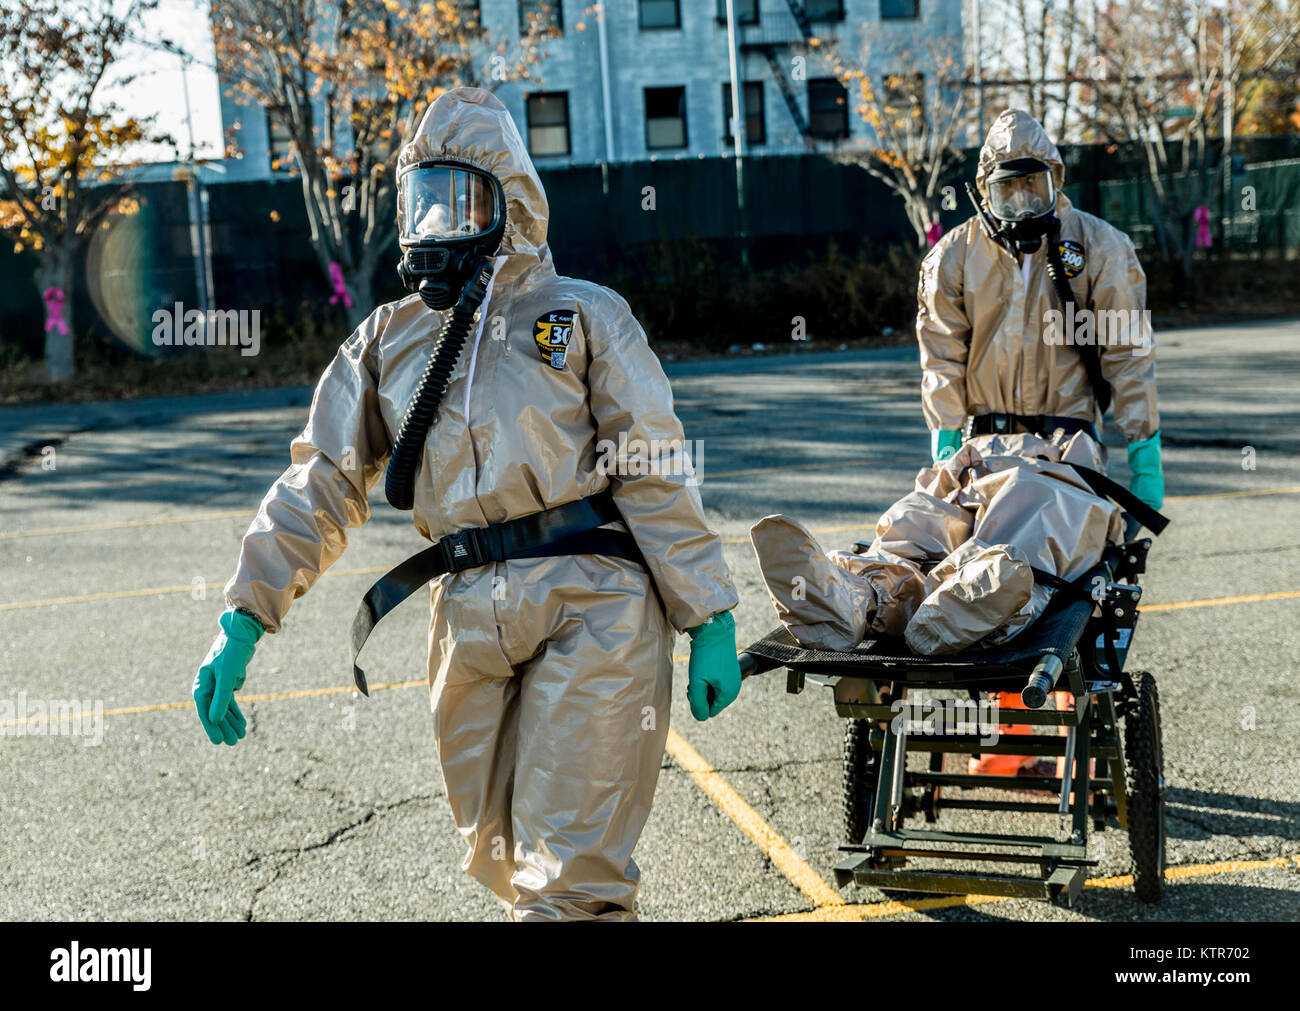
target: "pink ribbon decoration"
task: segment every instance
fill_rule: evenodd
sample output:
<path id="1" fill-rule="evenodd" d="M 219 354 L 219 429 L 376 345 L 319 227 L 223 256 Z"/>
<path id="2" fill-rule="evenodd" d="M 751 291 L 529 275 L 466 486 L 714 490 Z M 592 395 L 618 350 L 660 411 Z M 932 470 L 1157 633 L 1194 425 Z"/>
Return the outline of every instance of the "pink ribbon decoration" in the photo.
<path id="1" fill-rule="evenodd" d="M 63 309 L 66 298 L 65 292 L 61 288 L 55 287 L 45 289 L 42 296 L 46 306 L 47 312 L 45 327 L 45 333 L 57 329 L 60 335 L 66 335 L 70 332 L 63 315 Z"/>
<path id="2" fill-rule="evenodd" d="M 940 222 L 935 221 L 926 229 L 926 239 L 929 247 L 933 247 L 937 243 L 944 233 L 944 229 Z"/>
<path id="3" fill-rule="evenodd" d="M 1195 247 L 1201 249 L 1210 248 L 1212 244 L 1212 235 L 1209 227 L 1210 219 L 1210 211 L 1207 205 L 1199 205 L 1194 212 L 1194 218 L 1197 224 L 1197 230 L 1195 238 Z"/>
<path id="4" fill-rule="evenodd" d="M 332 261 L 329 265 L 328 270 L 334 293 L 329 300 L 329 304 L 335 304 L 342 300 L 344 307 L 352 308 L 353 301 L 347 290 L 342 269 L 338 263 Z"/>

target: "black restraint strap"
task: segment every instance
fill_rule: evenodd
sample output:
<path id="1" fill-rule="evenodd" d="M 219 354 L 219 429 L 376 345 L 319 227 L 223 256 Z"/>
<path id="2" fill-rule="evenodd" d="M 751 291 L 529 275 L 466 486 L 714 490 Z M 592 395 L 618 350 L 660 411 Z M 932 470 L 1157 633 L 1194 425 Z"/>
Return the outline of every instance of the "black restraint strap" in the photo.
<path id="1" fill-rule="evenodd" d="M 1094 493 L 1103 498 L 1109 498 L 1120 506 L 1154 534 L 1159 535 L 1167 526 L 1169 522 L 1168 518 L 1143 502 L 1122 485 L 1098 471 L 1076 463 L 1069 463 L 1081 475 Z"/>
<path id="2" fill-rule="evenodd" d="M 1088 575 L 1078 582 L 1071 582 L 1050 572 L 1030 566 L 1036 582 L 1080 599 L 1091 601 L 1095 606 L 1098 602 L 1095 597 L 1085 586 L 1083 580 L 1088 580 Z M 1112 678 L 1118 678 L 1120 674 L 1120 667 L 1115 644 L 1118 634 L 1114 616 L 1107 607 L 1103 606 L 1098 609 L 1103 631 L 1103 646 L 1107 665 Z"/>
<path id="3" fill-rule="evenodd" d="M 633 536 L 625 531 L 597 529 L 603 524 L 622 519 L 609 491 L 506 522 L 465 530 L 440 538 L 434 545 L 412 556 L 385 574 L 367 591 L 354 618 L 351 637 L 354 680 L 360 692 L 368 695 L 367 680 L 356 660 L 373 628 L 403 601 L 436 577 L 505 560 L 581 554 L 606 555 L 645 564 Z"/>

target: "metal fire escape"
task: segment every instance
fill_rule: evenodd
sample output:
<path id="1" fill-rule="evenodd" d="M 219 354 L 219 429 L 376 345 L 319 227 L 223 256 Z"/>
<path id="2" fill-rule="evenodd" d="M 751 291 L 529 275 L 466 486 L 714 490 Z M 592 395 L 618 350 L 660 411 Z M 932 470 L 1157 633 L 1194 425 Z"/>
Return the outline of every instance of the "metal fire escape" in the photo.
<path id="1" fill-rule="evenodd" d="M 781 55 L 796 47 L 806 49 L 816 36 L 801 0 L 786 0 L 793 21 L 772 25 L 763 22 L 738 26 L 738 47 L 742 53 L 758 53 L 764 57 L 794 123 L 805 143 L 810 149 L 815 145 L 810 130 L 810 124 L 802 109 L 788 74 L 788 68 Z"/>

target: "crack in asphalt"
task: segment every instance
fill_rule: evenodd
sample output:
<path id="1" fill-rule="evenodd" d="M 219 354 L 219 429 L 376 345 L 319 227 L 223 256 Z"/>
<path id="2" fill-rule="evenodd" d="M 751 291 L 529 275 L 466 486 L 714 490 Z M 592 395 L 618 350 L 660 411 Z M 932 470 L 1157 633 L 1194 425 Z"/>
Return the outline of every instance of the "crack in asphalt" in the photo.
<path id="1" fill-rule="evenodd" d="M 434 800 L 439 794 L 419 794 L 389 803 L 369 806 L 360 816 L 333 830 L 322 840 L 302 846 L 276 849 L 252 855 L 243 865 L 244 871 L 257 871 L 266 862 L 278 857 L 284 858 L 274 864 L 270 879 L 254 887 L 244 918 L 245 923 L 255 919 L 257 905 L 263 892 L 280 879 L 284 870 L 304 855 L 327 848 L 343 840 L 356 830 L 392 811 L 416 802 Z M 308 785 L 304 782 L 324 760 L 311 749 L 303 757 L 316 764 L 307 768 L 292 779 L 291 784 L 301 790 L 323 793 L 333 798 L 340 810 L 346 801 L 333 787 Z"/>

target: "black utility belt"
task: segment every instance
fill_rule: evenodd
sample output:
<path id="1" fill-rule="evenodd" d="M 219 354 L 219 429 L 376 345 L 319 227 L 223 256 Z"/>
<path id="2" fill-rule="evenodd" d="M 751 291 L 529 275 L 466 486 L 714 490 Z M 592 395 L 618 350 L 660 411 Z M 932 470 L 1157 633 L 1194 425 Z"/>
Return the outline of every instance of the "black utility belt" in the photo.
<path id="1" fill-rule="evenodd" d="M 602 555 L 634 561 L 644 566 L 644 559 L 632 535 L 626 531 L 599 529 L 605 524 L 623 519 L 608 490 L 592 496 L 505 522 L 465 530 L 442 537 L 430 547 L 405 560 L 380 578 L 366 593 L 353 621 L 352 632 L 352 654 L 355 684 L 363 694 L 369 694 L 366 679 L 356 660 L 374 626 L 406 599 L 434 578 L 506 560 L 571 555 Z"/>
<path id="2" fill-rule="evenodd" d="M 988 413 L 968 417 L 963 430 L 965 438 L 982 435 L 1024 433 L 1036 434 L 1048 439 L 1059 428 L 1069 435 L 1083 431 L 1096 441 L 1101 441 L 1095 425 L 1090 421 L 1073 417 L 1046 415 L 1024 415 L 1008 413 Z"/>

